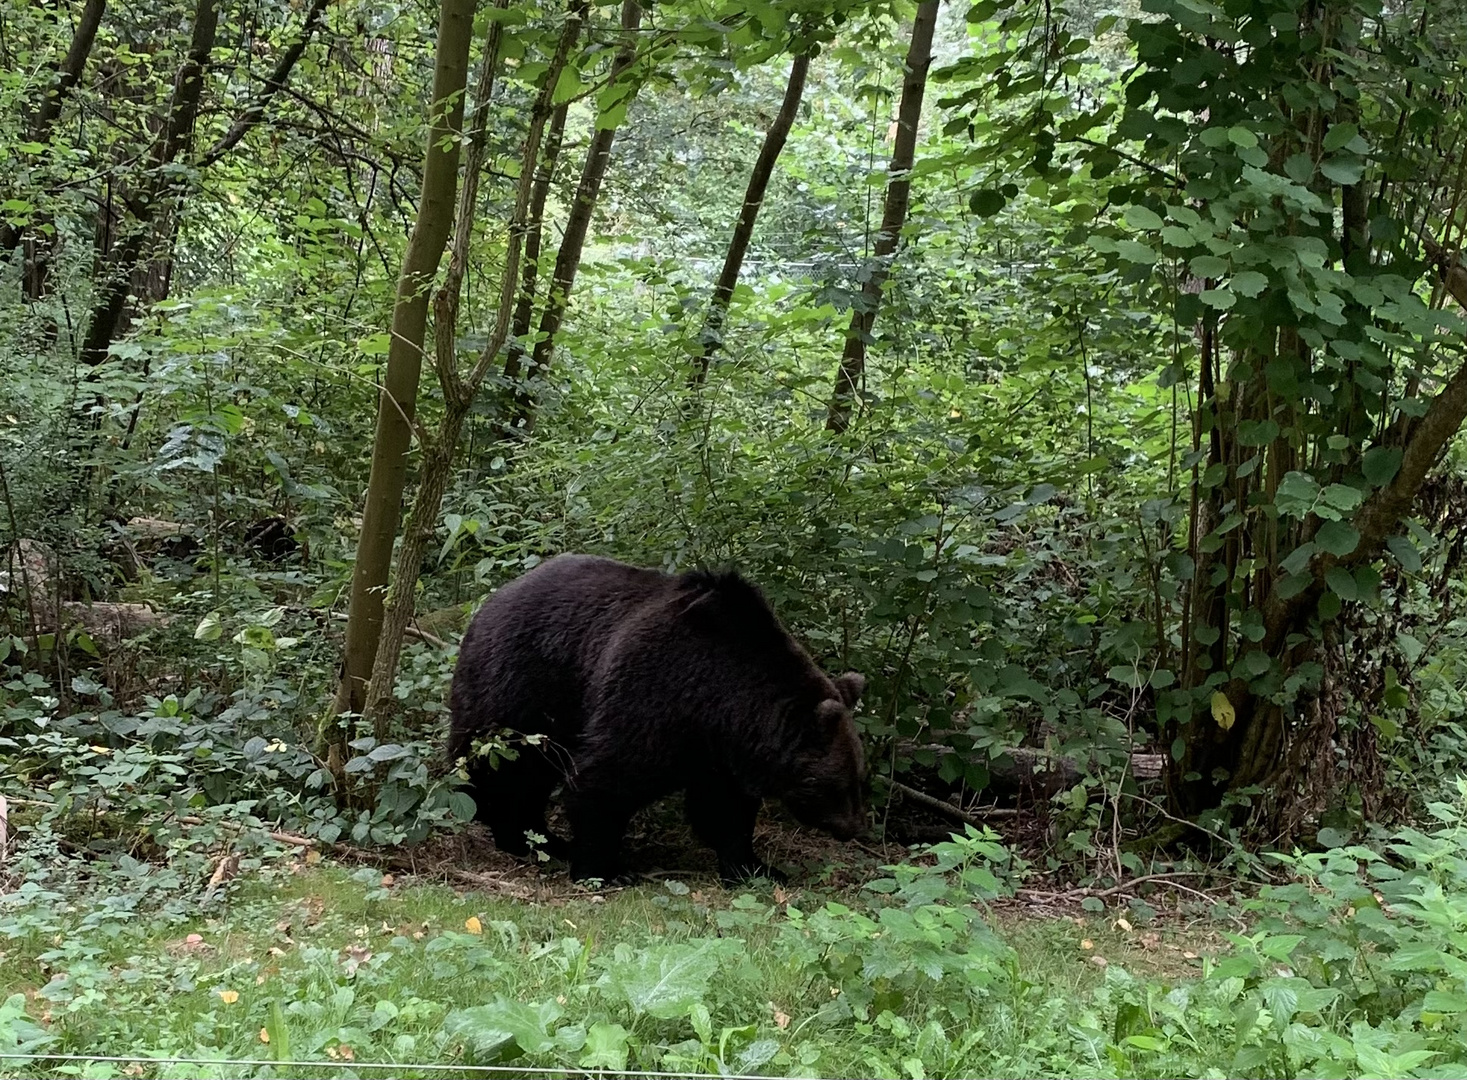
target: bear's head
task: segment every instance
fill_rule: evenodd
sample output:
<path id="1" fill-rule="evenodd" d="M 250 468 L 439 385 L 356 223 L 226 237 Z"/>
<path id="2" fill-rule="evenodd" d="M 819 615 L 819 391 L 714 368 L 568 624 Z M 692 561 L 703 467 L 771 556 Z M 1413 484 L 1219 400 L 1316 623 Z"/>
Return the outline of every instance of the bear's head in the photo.
<path id="1" fill-rule="evenodd" d="M 828 832 L 840 840 L 849 840 L 864 832 L 868 824 L 865 803 L 866 773 L 863 750 L 852 712 L 866 683 L 863 676 L 851 671 L 832 680 L 836 696 L 819 701 L 795 759 L 791 786 L 783 795 L 783 802 L 802 824 Z"/>

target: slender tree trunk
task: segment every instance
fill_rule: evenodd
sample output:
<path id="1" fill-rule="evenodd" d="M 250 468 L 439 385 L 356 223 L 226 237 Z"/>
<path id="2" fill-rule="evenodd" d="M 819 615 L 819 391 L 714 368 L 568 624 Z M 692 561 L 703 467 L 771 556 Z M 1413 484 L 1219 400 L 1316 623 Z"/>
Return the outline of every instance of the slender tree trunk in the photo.
<path id="1" fill-rule="evenodd" d="M 400 518 L 414 419 L 431 287 L 452 227 L 470 47 L 476 0 L 441 0 L 430 121 L 419 211 L 398 280 L 386 371 L 379 400 L 369 483 L 354 568 L 342 667 L 333 712 L 362 712 L 381 627 L 383 599 Z M 344 757 L 340 744 L 333 748 Z"/>
<path id="2" fill-rule="evenodd" d="M 485 155 L 487 112 L 487 93 L 476 103 L 476 129 L 470 143 L 450 265 L 435 299 L 435 366 L 446 406 L 435 436 L 425 439 L 425 453 L 414 501 L 403 535 L 366 697 L 366 717 L 379 741 L 387 736 L 392 710 L 392 693 L 405 634 L 414 612 L 416 587 L 422 562 L 432 537 L 452 471 L 460 435 L 481 385 L 509 338 L 519 280 L 521 252 L 528 224 L 542 140 L 556 85 L 580 31 L 587 5 L 581 0 L 573 0 L 555 53 L 542 81 L 523 146 L 515 202 L 508 228 L 509 240 L 501 282 L 494 328 L 489 341 L 466 378 L 459 375 L 456 344 L 459 297 L 467 265 L 479 179 Z"/>
<path id="3" fill-rule="evenodd" d="M 724 324 L 767 187 L 793 124 L 802 98 L 810 60 L 808 52 L 793 57 L 783 101 L 767 132 L 749 180 L 742 206 L 711 301 L 699 343 L 699 350 L 691 380 L 693 388 L 703 386 L 712 357 L 722 345 Z"/>
<path id="4" fill-rule="evenodd" d="M 519 378 L 526 349 L 524 341 L 530 330 L 538 281 L 538 272 L 543 242 L 544 212 L 562 142 L 568 107 L 568 103 L 555 108 L 545 139 L 545 148 L 532 194 L 529 212 L 528 232 L 525 241 L 520 288 L 511 326 L 512 337 L 504 365 L 504 380 L 511 383 Z"/>
<path id="5" fill-rule="evenodd" d="M 66 55 L 57 70 L 55 81 L 45 90 L 29 124 L 30 141 L 46 143 L 60 115 L 66 98 L 78 83 L 84 71 L 106 8 L 107 0 L 86 0 Z M 25 231 L 8 224 L 0 225 L 0 250 L 11 251 L 17 247 Z M 35 242 L 34 251 L 27 251 L 27 261 L 46 260 L 49 255 L 49 242 L 43 238 Z M 46 275 L 43 268 L 38 276 L 43 292 Z M 27 292 L 29 299 L 41 298 Z"/>
<path id="6" fill-rule="evenodd" d="M 133 276 L 155 222 L 168 212 L 168 203 L 177 185 L 166 173 L 188 147 L 196 122 L 209 59 L 217 32 L 218 0 L 198 0 L 189 50 L 178 72 L 167 118 L 153 144 L 148 175 L 138 193 L 128 201 L 131 219 L 125 240 L 111 248 L 102 265 L 97 290 L 80 353 L 83 362 L 94 367 L 105 360 L 121 326 Z"/>
<path id="7" fill-rule="evenodd" d="M 556 260 L 553 278 L 542 316 L 530 363 L 523 373 L 523 384 L 517 392 L 509 426 L 527 434 L 533 430 L 536 398 L 533 381 L 543 377 L 552 362 L 556 336 L 563 321 L 595 207 L 607 168 L 616 130 L 615 126 L 598 125 L 591 141 Z M 635 31 L 640 27 L 641 9 L 638 0 L 623 0 L 621 16 L 623 40 L 612 65 L 609 82 L 615 86 L 636 59 Z"/>
<path id="8" fill-rule="evenodd" d="M 905 71 L 880 232 L 874 246 L 869 275 L 856 302 L 828 410 L 826 429 L 838 434 L 849 426 L 853 402 L 864 378 L 867 350 L 891 260 L 897 249 L 910 201 L 910 174 L 913 165 L 939 0 L 924 0 L 917 9 L 905 65 Z"/>
<path id="9" fill-rule="evenodd" d="M 274 71 L 267 77 L 263 86 L 247 108 L 235 120 L 227 132 L 200 159 L 200 168 L 206 168 L 215 163 L 237 145 L 264 117 L 274 96 L 288 85 L 294 67 L 304 53 L 321 21 L 330 0 L 313 0 L 303 22 L 301 31 L 297 38 L 281 55 Z"/>

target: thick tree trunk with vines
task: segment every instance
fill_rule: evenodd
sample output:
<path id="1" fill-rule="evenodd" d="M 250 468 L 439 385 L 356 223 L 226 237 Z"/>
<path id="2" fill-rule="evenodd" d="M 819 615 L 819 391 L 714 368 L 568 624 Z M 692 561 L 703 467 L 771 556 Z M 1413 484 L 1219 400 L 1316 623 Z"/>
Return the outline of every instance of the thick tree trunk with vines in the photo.
<path id="1" fill-rule="evenodd" d="M 741 269 L 773 171 L 787 139 L 800 105 L 807 77 L 810 59 L 809 53 L 801 53 L 793 58 L 785 92 L 780 108 L 767 132 L 749 179 L 742 206 L 711 301 L 700 339 L 691 384 L 696 389 L 704 384 L 712 358 L 722 345 L 724 324 Z"/>
<path id="2" fill-rule="evenodd" d="M 575 197 L 564 231 L 530 363 L 521 372 L 513 370 L 506 362 L 505 381 L 513 387 L 518 381 L 508 428 L 526 434 L 533 430 L 536 404 L 535 381 L 542 378 L 552 363 L 556 337 L 565 315 L 616 134 L 616 126 L 598 124 L 587 151 Z M 635 35 L 640 25 L 642 10 L 638 0 L 623 0 L 621 14 L 622 42 L 612 64 L 609 84 L 616 85 L 635 61 L 637 53 Z M 627 88 L 628 96 L 635 88 Z"/>
<path id="3" fill-rule="evenodd" d="M 912 169 L 939 4 L 937 0 L 924 0 L 917 9 L 908 51 L 880 232 L 873 247 L 868 277 L 855 304 L 827 414 L 826 429 L 836 433 L 844 432 L 849 425 L 853 404 L 864 377 L 868 346 L 892 259 L 898 247 L 909 207 Z"/>
<path id="4" fill-rule="evenodd" d="M 453 225 L 455 198 L 475 0 L 441 0 L 431 111 L 421 198 L 413 233 L 404 257 L 396 295 L 386 371 L 379 400 L 369 483 L 354 568 L 342 667 L 333 712 L 362 712 L 382 625 L 382 607 L 399 523 L 415 414 L 431 288 Z M 337 733 L 337 753 L 344 756 L 344 733 Z"/>
<path id="5" fill-rule="evenodd" d="M 1276 588 L 1283 571 L 1272 566 L 1269 596 L 1263 606 L 1262 633 L 1255 646 L 1290 671 L 1312 655 L 1316 646 L 1307 636 L 1310 622 L 1328 588 L 1325 578 L 1333 568 L 1355 569 L 1380 557 L 1386 543 L 1415 504 L 1433 466 L 1467 419 L 1467 365 L 1454 373 L 1404 439 L 1401 463 L 1394 477 L 1365 500 L 1349 522 L 1360 533 L 1356 546 L 1347 556 L 1319 553 L 1311 560 L 1306 583 L 1299 592 L 1283 598 Z M 1247 679 L 1231 678 L 1221 689 L 1235 715 L 1228 729 L 1208 718 L 1197 717 L 1182 759 L 1170 775 L 1169 784 L 1176 809 L 1190 816 L 1215 807 L 1225 793 L 1256 786 L 1272 790 L 1271 818 L 1290 800 L 1290 756 L 1285 749 L 1290 740 L 1306 739 L 1310 753 L 1329 753 L 1325 740 L 1332 729 L 1333 717 L 1320 717 L 1324 724 L 1290 733 L 1285 712 L 1277 703 L 1253 693 Z M 1440 277 L 1450 296 L 1467 309 L 1467 274 L 1451 263 L 1439 262 Z M 1428 241 L 1428 251 L 1441 252 L 1434 242 Z"/>

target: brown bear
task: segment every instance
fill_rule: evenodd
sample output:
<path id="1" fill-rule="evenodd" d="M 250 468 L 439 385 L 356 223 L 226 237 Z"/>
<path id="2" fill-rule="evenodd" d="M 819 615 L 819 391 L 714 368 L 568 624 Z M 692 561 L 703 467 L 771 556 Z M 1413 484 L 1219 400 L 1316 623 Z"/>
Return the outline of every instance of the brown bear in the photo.
<path id="1" fill-rule="evenodd" d="M 572 840 L 568 846 L 572 877 L 610 880 L 619 873 L 621 842 L 632 813 L 662 796 L 685 790 L 687 818 L 696 835 L 716 852 L 724 880 L 776 874 L 755 856 L 751 838 L 761 800 L 778 797 L 802 823 L 848 840 L 866 829 L 864 757 L 852 712 L 866 681 L 859 673 L 828 677 L 785 630 L 758 589 L 736 573 L 695 571 L 672 575 L 587 555 L 560 555 L 499 589 L 474 617 L 462 642 L 451 694 L 450 760 L 465 757 L 478 816 L 506 853 L 527 854 L 527 831 L 547 836 L 546 807 L 553 788 L 563 780 Z M 471 751 L 473 740 L 506 730 L 541 738 L 495 768 Z M 556 854 L 567 847 L 550 837 L 549 851 Z"/>

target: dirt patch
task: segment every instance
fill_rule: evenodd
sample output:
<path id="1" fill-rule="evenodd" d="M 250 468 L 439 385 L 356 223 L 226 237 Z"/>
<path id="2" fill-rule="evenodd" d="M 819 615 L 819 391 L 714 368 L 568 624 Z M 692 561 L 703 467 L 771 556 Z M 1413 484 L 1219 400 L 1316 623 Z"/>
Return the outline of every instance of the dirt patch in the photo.
<path id="1" fill-rule="evenodd" d="M 440 835 L 394 854 L 393 869 L 413 876 L 530 899 L 546 900 L 584 891 L 569 879 L 564 864 L 553 862 L 536 865 L 499 852 L 483 825 L 472 823 L 456 833 Z M 761 814 L 755 830 L 755 844 L 762 857 L 789 873 L 794 883 L 835 888 L 855 887 L 882 874 L 880 867 L 897 861 L 910 854 L 904 845 L 871 839 L 846 844 L 797 824 L 777 804 L 769 804 Z M 696 841 L 683 818 L 680 797 L 653 804 L 636 815 L 629 826 L 624 851 L 627 872 L 647 880 L 682 879 L 701 885 L 719 883 L 715 854 Z M 563 836 L 570 833 L 556 806 L 550 816 L 550 828 Z"/>

